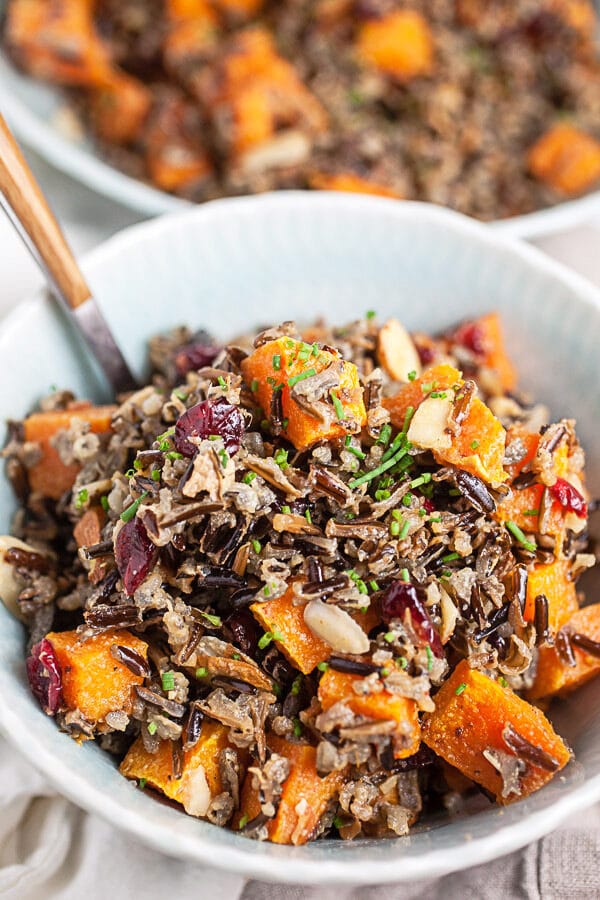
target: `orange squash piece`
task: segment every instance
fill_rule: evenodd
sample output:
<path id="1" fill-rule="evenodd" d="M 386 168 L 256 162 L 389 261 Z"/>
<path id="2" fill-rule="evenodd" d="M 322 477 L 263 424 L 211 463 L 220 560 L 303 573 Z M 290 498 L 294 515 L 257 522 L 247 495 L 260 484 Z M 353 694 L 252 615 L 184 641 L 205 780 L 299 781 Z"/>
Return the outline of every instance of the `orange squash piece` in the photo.
<path id="1" fill-rule="evenodd" d="M 396 199 L 402 199 L 401 195 L 396 191 L 384 185 L 359 176 L 351 172 L 332 174 L 321 172 L 315 172 L 309 178 L 309 186 L 313 189 L 374 195 Z"/>
<path id="2" fill-rule="evenodd" d="M 561 194 L 574 196 L 587 190 L 600 180 L 600 142 L 591 136 L 568 124 L 557 124 L 539 138 L 529 151 L 528 158 L 528 165 L 531 172 L 537 179 L 544 182 Z"/>
<path id="3" fill-rule="evenodd" d="M 304 621 L 304 608 L 302 604 L 294 606 L 292 601 L 294 597 L 293 587 L 291 585 L 284 595 L 263 603 L 258 602 L 251 605 L 250 609 L 256 619 L 267 632 L 281 635 L 282 640 L 275 640 L 276 646 L 302 674 L 309 674 L 319 662 L 328 659 L 331 653 L 331 647 L 313 634 Z"/>
<path id="4" fill-rule="evenodd" d="M 422 732 L 423 741 L 436 753 L 470 779 L 481 785 L 495 796 L 498 803 L 505 804 L 527 796 L 547 783 L 570 760 L 570 752 L 541 711 L 477 670 L 470 669 L 467 662 L 463 659 L 435 696 L 436 710 L 425 717 Z M 487 750 L 512 753 L 503 736 L 503 731 L 507 725 L 532 746 L 542 751 L 557 764 L 551 770 L 528 761 L 526 769 L 519 779 L 520 793 L 503 796 L 503 783 L 499 772 L 482 753 Z"/>
<path id="5" fill-rule="evenodd" d="M 600 673 L 600 657 L 591 655 L 577 645 L 572 644 L 576 665 L 572 667 L 563 662 L 555 647 L 544 646 L 540 647 L 535 681 L 528 694 L 528 699 L 537 700 L 554 696 L 564 696 L 586 683 Z M 569 634 L 580 634 L 597 643 L 600 643 L 600 604 L 593 604 L 577 611 L 570 618 L 563 630 Z"/>
<path id="6" fill-rule="evenodd" d="M 26 442 L 38 443 L 42 457 L 28 471 L 29 484 L 32 491 L 56 500 L 60 499 L 63 493 L 72 487 L 80 467 L 76 464 L 67 465 L 63 464 L 58 453 L 51 443 L 51 439 L 61 430 L 69 429 L 74 419 L 81 419 L 90 424 L 92 432 L 99 434 L 110 430 L 112 417 L 116 406 L 106 406 L 94 407 L 88 404 L 77 405 L 74 409 L 62 411 L 36 412 L 24 420 L 24 438 Z"/>
<path id="7" fill-rule="evenodd" d="M 323 675 L 319 683 L 318 698 L 325 712 L 336 703 L 342 702 L 350 708 L 354 714 L 371 719 L 388 721 L 393 719 L 398 725 L 397 733 L 393 734 L 394 756 L 399 759 L 408 757 L 417 752 L 420 744 L 420 729 L 417 705 L 415 701 L 384 690 L 380 692 L 366 695 L 358 694 L 353 690 L 353 685 L 362 679 L 358 676 L 339 672 L 330 668 Z"/>
<path id="8" fill-rule="evenodd" d="M 434 45 L 430 27 L 424 17 L 414 10 L 397 10 L 377 19 L 368 21 L 360 27 L 357 42 L 357 51 L 361 61 L 402 82 L 407 82 L 416 77 L 429 74 L 433 69 Z"/>
<path id="9" fill-rule="evenodd" d="M 115 630 L 96 635 L 82 640 L 76 631 L 51 632 L 45 636 L 54 649 L 62 674 L 62 692 L 65 707 L 69 710 L 79 709 L 85 718 L 92 722 L 101 723 L 110 711 L 131 712 L 134 686 L 143 684 L 143 677 L 133 674 L 130 669 L 112 656 L 110 649 L 112 645 L 123 646 L 134 651 L 145 659 L 147 658 L 147 644 L 127 630 Z"/>
<path id="10" fill-rule="evenodd" d="M 101 139 L 110 143 L 125 144 L 131 143 L 139 138 L 152 105 L 152 95 L 150 89 L 140 81 L 128 75 L 116 75 L 110 83 L 90 93 L 89 111 L 93 129 Z"/>
<path id="11" fill-rule="evenodd" d="M 450 336 L 450 345 L 462 343 L 461 338 L 467 329 L 476 334 L 478 348 L 477 359 L 479 364 L 494 371 L 504 392 L 512 391 L 516 386 L 516 372 L 512 363 L 506 352 L 501 320 L 497 313 L 493 312 L 463 324 Z"/>
<path id="12" fill-rule="evenodd" d="M 439 464 L 450 464 L 476 475 L 489 483 L 500 484 L 506 481 L 507 476 L 503 467 L 506 433 L 500 422 L 479 398 L 473 397 L 466 419 L 462 423 L 458 434 L 453 436 L 451 446 L 447 449 L 436 451 L 434 455 Z M 463 384 L 462 374 L 456 369 L 444 362 L 430 367 L 411 383 L 404 385 L 395 397 L 383 399 L 383 404 L 390 413 L 391 422 L 398 429 L 402 429 L 409 406 L 416 410 L 432 391 L 441 392 Z"/>
<path id="13" fill-rule="evenodd" d="M 329 803 L 336 797 L 345 780 L 345 771 L 331 773 L 321 779 L 316 770 L 316 749 L 308 744 L 294 743 L 270 734 L 267 743 L 272 751 L 289 759 L 291 767 L 290 773 L 284 784 L 281 799 L 275 816 L 267 824 L 268 837 L 272 843 L 302 845 L 309 841 Z M 239 827 L 241 822 L 251 821 L 260 811 L 257 792 L 252 785 L 253 775 L 249 772 L 244 782 L 241 794 L 240 813 L 234 821 L 234 827 Z"/>
<path id="14" fill-rule="evenodd" d="M 141 736 L 134 742 L 121 763 L 119 770 L 126 778 L 140 780 L 145 779 L 148 785 L 171 799 L 181 803 L 190 815 L 205 816 L 211 800 L 224 790 L 219 768 L 219 756 L 222 750 L 230 746 L 227 728 L 220 723 L 207 719 L 203 722 L 200 736 L 194 747 L 183 753 L 181 777 L 176 777 L 173 766 L 172 742 L 167 740 L 160 742 L 156 754 L 146 752 Z"/>
<path id="15" fill-rule="evenodd" d="M 299 450 L 307 449 L 318 441 L 339 439 L 349 433 L 358 433 L 366 421 L 366 412 L 357 369 L 354 364 L 344 361 L 336 351 L 327 349 L 313 351 L 313 345 L 283 337 L 269 342 L 255 349 L 253 353 L 242 362 L 242 371 L 246 382 L 252 389 L 266 417 L 270 415 L 272 398 L 275 388 L 281 391 L 283 416 L 287 423 L 284 433 L 290 442 Z M 333 364 L 340 365 L 340 386 L 334 391 L 335 401 L 330 395 L 324 398 L 330 409 L 330 421 L 324 421 L 312 416 L 298 405 L 291 393 L 294 380 L 299 380 L 308 373 L 318 374 Z M 338 401 L 341 406 L 342 414 L 335 408 Z"/>
<path id="16" fill-rule="evenodd" d="M 155 108 L 145 130 L 146 167 L 153 182 L 166 191 L 175 192 L 189 191 L 207 180 L 214 173 L 214 168 L 207 152 L 200 144 L 195 134 L 190 134 L 186 124 L 190 111 L 190 105 L 180 94 L 171 94 L 162 98 Z"/>
<path id="17" fill-rule="evenodd" d="M 534 621 L 535 606 L 535 598 L 543 593 L 548 599 L 549 628 L 553 635 L 565 624 L 578 609 L 578 605 L 575 584 L 568 579 L 569 561 L 562 559 L 558 559 L 549 564 L 536 564 L 528 574 L 526 602 L 524 613 L 525 620 L 529 622 Z"/>

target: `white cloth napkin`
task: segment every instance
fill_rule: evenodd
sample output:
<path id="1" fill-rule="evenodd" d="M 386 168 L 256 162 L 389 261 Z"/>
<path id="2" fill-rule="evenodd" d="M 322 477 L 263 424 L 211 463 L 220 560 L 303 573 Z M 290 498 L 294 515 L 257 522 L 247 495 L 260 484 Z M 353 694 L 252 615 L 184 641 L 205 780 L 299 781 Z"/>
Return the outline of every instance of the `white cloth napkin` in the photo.
<path id="1" fill-rule="evenodd" d="M 15 900 L 123 900 L 127 898 L 150 900 L 205 898 L 209 900 L 513 900 L 589 900 L 600 897 L 600 807 L 595 808 L 549 837 L 504 859 L 441 879 L 413 884 L 349 889 L 277 886 L 245 881 L 238 876 L 175 860 L 147 848 L 104 821 L 87 814 L 56 794 L 41 776 L 15 752 L 7 741 L 0 739 L 0 897 Z M 37 159 L 31 161 L 77 254 L 85 251 L 118 230 L 138 220 L 136 215 L 100 198 L 58 174 Z M 0 270 L 4 275 L 0 297 L 0 317 L 42 282 L 10 226 L 0 218 Z M 552 256 L 569 264 L 600 285 L 600 222 L 538 242 Z"/>

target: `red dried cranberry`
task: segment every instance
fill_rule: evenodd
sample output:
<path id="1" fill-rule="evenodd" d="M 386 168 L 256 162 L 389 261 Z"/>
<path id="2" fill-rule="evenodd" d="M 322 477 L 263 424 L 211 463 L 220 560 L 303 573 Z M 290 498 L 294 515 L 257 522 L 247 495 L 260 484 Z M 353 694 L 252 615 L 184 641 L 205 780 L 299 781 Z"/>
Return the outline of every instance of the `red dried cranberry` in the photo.
<path id="1" fill-rule="evenodd" d="M 240 649 L 244 653 L 250 656 L 254 656 L 258 649 L 258 642 L 262 634 L 262 632 L 252 614 L 246 608 L 232 613 L 224 622 L 224 629 L 226 637 Z"/>
<path id="2" fill-rule="evenodd" d="M 62 675 L 59 663 L 52 644 L 45 638 L 32 647 L 31 654 L 26 661 L 26 669 L 31 691 L 46 714 L 54 716 L 62 704 Z"/>
<path id="3" fill-rule="evenodd" d="M 403 620 L 407 610 L 409 611 L 414 631 L 418 638 L 425 644 L 429 644 L 433 653 L 439 657 L 443 657 L 444 653 L 439 636 L 435 630 L 418 589 L 409 582 L 397 581 L 392 583 L 381 598 L 381 612 L 384 622 L 388 623 L 395 619 Z"/>
<path id="4" fill-rule="evenodd" d="M 476 356 L 482 357 L 486 355 L 487 349 L 486 345 L 485 334 L 480 324 L 476 322 L 467 322 L 460 326 L 454 333 L 452 337 L 452 342 L 460 345 L 468 349 Z"/>
<path id="5" fill-rule="evenodd" d="M 434 348 L 427 344 L 416 343 L 416 348 L 422 366 L 427 367 L 434 361 L 436 354 Z"/>
<path id="6" fill-rule="evenodd" d="M 179 348 L 175 356 L 175 364 L 177 372 L 180 377 L 184 377 L 188 372 L 200 369 L 211 364 L 220 351 L 220 347 L 210 344 L 195 342 Z"/>
<path id="7" fill-rule="evenodd" d="M 430 499 L 424 497 L 423 502 L 423 506 L 428 513 L 430 514 L 434 512 L 435 511 L 435 507 L 433 503 Z"/>
<path id="8" fill-rule="evenodd" d="M 118 533 L 115 543 L 115 559 L 127 596 L 131 596 L 149 574 L 155 563 L 157 555 L 157 549 L 150 539 L 144 526 L 140 519 L 136 517 L 124 525 Z"/>
<path id="9" fill-rule="evenodd" d="M 587 515 L 587 504 L 584 498 L 578 490 L 570 483 L 564 479 L 558 477 L 555 483 L 549 490 L 552 496 L 562 506 L 570 512 L 574 513 L 579 517 L 584 519 Z"/>
<path id="10" fill-rule="evenodd" d="M 185 456 L 190 458 L 194 457 L 198 450 L 197 446 L 189 441 L 190 436 L 205 439 L 213 435 L 218 435 L 223 439 L 225 447 L 228 453 L 233 454 L 239 449 L 241 438 L 245 429 L 243 417 L 239 409 L 225 400 L 221 399 L 217 401 L 206 400 L 197 404 L 186 411 L 178 420 L 175 426 L 174 440 L 177 450 Z"/>

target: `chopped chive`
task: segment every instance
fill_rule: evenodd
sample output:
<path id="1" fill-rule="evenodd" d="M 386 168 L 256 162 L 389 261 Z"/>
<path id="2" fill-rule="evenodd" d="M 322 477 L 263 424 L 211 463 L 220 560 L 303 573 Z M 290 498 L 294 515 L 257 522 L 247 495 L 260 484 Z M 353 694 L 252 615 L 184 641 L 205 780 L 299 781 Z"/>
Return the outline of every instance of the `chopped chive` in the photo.
<path id="1" fill-rule="evenodd" d="M 259 383 L 257 379 L 253 379 L 250 386 L 253 393 L 257 392 L 259 387 Z"/>
<path id="2" fill-rule="evenodd" d="M 220 387 L 225 388 L 226 388 L 227 385 L 225 380 L 222 376 L 218 376 L 217 380 Z"/>
<path id="3" fill-rule="evenodd" d="M 409 406 L 406 411 L 405 417 L 401 434 L 406 435 L 409 429 L 410 423 L 415 412 L 415 407 Z"/>
<path id="4" fill-rule="evenodd" d="M 345 414 L 344 407 L 336 392 L 331 389 L 330 394 L 335 411 L 338 421 L 345 419 Z"/>
<path id="5" fill-rule="evenodd" d="M 508 683 L 505 677 L 504 676 L 500 676 L 498 680 L 499 684 L 504 688 L 508 687 Z"/>
<path id="6" fill-rule="evenodd" d="M 515 522 L 511 520 L 507 520 L 505 523 L 507 529 L 512 534 L 516 541 L 522 545 L 526 549 L 531 552 L 535 552 L 537 546 L 535 542 L 528 540 L 523 532 Z"/>
<path id="7" fill-rule="evenodd" d="M 437 523 L 441 522 L 442 516 L 439 514 L 434 515 L 430 515 L 428 521 Z"/>
<path id="8" fill-rule="evenodd" d="M 432 473 L 424 473 L 411 481 L 410 484 L 411 489 L 415 489 L 429 483 L 432 479 Z"/>
<path id="9" fill-rule="evenodd" d="M 381 676 L 385 677 L 389 675 L 390 673 L 390 671 L 388 667 L 382 667 L 380 671 Z"/>
<path id="10" fill-rule="evenodd" d="M 302 680 L 302 675 L 298 675 L 292 683 L 291 688 L 291 694 L 295 696 L 299 694 L 300 689 Z"/>
<path id="11" fill-rule="evenodd" d="M 369 586 L 373 592 L 379 591 L 379 586 L 377 582 L 378 581 L 372 580 L 369 582 Z"/>
<path id="12" fill-rule="evenodd" d="M 105 512 L 109 512 L 109 503 L 108 496 L 104 495 L 100 498 L 100 502 L 102 507 Z"/>
<path id="13" fill-rule="evenodd" d="M 413 370 L 408 373 L 408 378 L 409 382 L 413 382 L 416 378 L 417 374 L 415 370 Z"/>
<path id="14" fill-rule="evenodd" d="M 232 659 L 237 660 L 241 660 L 241 656 L 238 652 L 232 654 Z"/>
<path id="15" fill-rule="evenodd" d="M 277 630 L 265 632 L 259 640 L 258 645 L 259 649 L 265 649 L 273 640 L 282 641 L 284 636 Z"/>
<path id="16" fill-rule="evenodd" d="M 122 512 L 120 517 L 122 521 L 126 523 L 132 520 L 136 514 L 138 509 L 142 502 L 148 494 L 148 491 L 143 491 L 141 495 L 134 501 Z"/>
<path id="17" fill-rule="evenodd" d="M 369 607 L 367 606 L 361 606 L 359 609 L 360 613 L 363 614 L 364 614 L 368 611 Z"/>
<path id="18" fill-rule="evenodd" d="M 333 824 L 336 829 L 339 830 L 343 827 L 344 827 L 344 822 L 342 818 L 338 816 L 335 816 L 333 820 Z"/>
<path id="19" fill-rule="evenodd" d="M 156 482 L 160 481 L 161 477 L 161 473 L 160 469 L 153 469 L 151 472 L 151 479 L 155 482 Z"/>
<path id="20" fill-rule="evenodd" d="M 405 582 L 409 582 L 410 578 L 409 573 L 407 568 L 402 568 L 400 575 L 402 581 Z"/>
<path id="21" fill-rule="evenodd" d="M 257 476 L 255 472 L 247 472 L 243 477 L 242 481 L 246 484 L 250 484 Z"/>
<path id="22" fill-rule="evenodd" d="M 309 524 L 312 524 L 312 520 L 311 513 L 309 508 L 307 508 L 305 512 L 305 516 L 306 520 Z"/>
<path id="23" fill-rule="evenodd" d="M 401 541 L 405 539 L 407 537 L 409 529 L 410 529 L 410 521 L 406 520 L 403 525 L 401 530 L 398 536 Z"/>
<path id="24" fill-rule="evenodd" d="M 89 494 L 88 490 L 84 488 L 79 491 L 76 498 L 75 503 L 75 507 L 78 509 L 82 509 L 87 502 L 89 498 Z"/>
<path id="25" fill-rule="evenodd" d="M 288 386 L 292 387 L 301 381 L 313 376 L 316 375 L 316 370 L 313 368 L 309 368 L 304 372 L 298 375 L 290 377 L 287 382 Z"/>
<path id="26" fill-rule="evenodd" d="M 195 677 L 199 679 L 202 678 L 206 677 L 208 674 L 208 668 L 204 667 L 200 667 L 195 670 Z"/>
<path id="27" fill-rule="evenodd" d="M 241 817 L 238 824 L 238 830 L 242 830 L 245 827 L 249 820 L 249 818 L 248 814 L 245 814 L 241 816 Z"/>
<path id="28" fill-rule="evenodd" d="M 446 563 L 456 560 L 460 558 L 460 554 L 456 552 L 452 552 L 442 557 L 442 561 Z"/>
<path id="29" fill-rule="evenodd" d="M 282 421 L 282 428 L 283 430 L 287 430 L 289 424 L 289 420 L 288 418 L 284 418 Z"/>
<path id="30" fill-rule="evenodd" d="M 405 669 L 407 668 L 408 663 L 407 658 L 403 656 L 399 656 L 396 661 L 400 668 Z"/>
<path id="31" fill-rule="evenodd" d="M 405 494 L 402 499 L 402 505 L 406 507 L 410 507 L 412 502 L 413 496 L 410 492 L 406 494 Z"/>
<path id="32" fill-rule="evenodd" d="M 471 449 L 476 450 L 479 446 L 479 440 L 475 439 L 471 442 L 470 447 Z"/>
<path id="33" fill-rule="evenodd" d="M 173 461 L 178 460 L 183 458 L 183 454 L 177 451 L 171 451 L 166 454 L 166 458 L 171 461 Z"/>
<path id="34" fill-rule="evenodd" d="M 397 537 L 399 535 L 401 526 L 397 520 L 395 520 L 390 523 L 390 532 L 391 536 Z"/>
<path id="35" fill-rule="evenodd" d="M 365 473 L 357 478 L 348 482 L 348 486 L 353 489 L 378 477 L 378 476 L 394 466 L 408 451 L 405 449 L 401 449 L 397 454 L 370 471 Z"/>
<path id="36" fill-rule="evenodd" d="M 435 382 L 429 382 L 427 383 L 422 383 L 421 386 L 421 390 L 423 394 L 431 393 L 430 392 L 434 390 Z"/>
<path id="37" fill-rule="evenodd" d="M 294 725 L 293 728 L 293 733 L 295 737 L 300 737 L 302 733 L 302 725 L 299 719 L 296 716 L 293 720 Z"/>
<path id="38" fill-rule="evenodd" d="M 168 692 L 174 690 L 175 686 L 174 671 L 168 671 L 161 674 L 163 675 L 161 677 L 163 691 Z"/>
<path id="39" fill-rule="evenodd" d="M 455 693 L 458 696 L 463 693 L 466 689 L 467 685 L 463 682 L 456 688 Z"/>
<path id="40" fill-rule="evenodd" d="M 281 370 L 281 356 L 278 354 L 273 356 L 272 361 L 273 369 L 277 371 Z"/>
<path id="41" fill-rule="evenodd" d="M 523 512 L 522 514 L 526 516 L 538 516 L 541 510 L 537 509 L 531 509 Z"/>
<path id="42" fill-rule="evenodd" d="M 268 597 L 270 594 L 270 589 L 268 585 L 265 585 L 263 588 L 263 592 L 264 596 Z"/>
<path id="43" fill-rule="evenodd" d="M 145 789 L 147 782 L 147 778 L 143 777 L 139 779 L 138 784 L 138 788 L 143 791 Z"/>
<path id="44" fill-rule="evenodd" d="M 389 423 L 385 423 L 382 427 L 378 438 L 376 443 L 386 446 L 389 442 L 391 436 L 392 428 Z"/>
<path id="45" fill-rule="evenodd" d="M 319 351 L 319 346 L 317 342 L 313 342 L 312 348 L 311 355 L 315 357 L 319 355 L 320 349 Z"/>
<path id="46" fill-rule="evenodd" d="M 226 450 L 222 449 L 218 451 L 219 458 L 223 468 L 227 468 L 230 458 Z"/>
<path id="47" fill-rule="evenodd" d="M 384 634 L 384 640 L 389 643 L 391 643 L 395 640 L 395 636 L 393 632 L 388 632 Z"/>
<path id="48" fill-rule="evenodd" d="M 282 470 L 289 467 L 288 458 L 288 451 L 280 448 L 274 453 L 274 461 Z"/>
<path id="49" fill-rule="evenodd" d="M 317 664 L 317 668 L 320 672 L 324 672 L 328 670 L 329 666 L 328 662 L 322 661 Z"/>
<path id="50" fill-rule="evenodd" d="M 427 515 L 427 511 L 425 508 L 421 507 L 418 511 L 418 515 L 422 518 L 426 517 Z"/>
<path id="51" fill-rule="evenodd" d="M 374 310 L 368 310 L 365 315 L 366 319 L 370 321 L 371 320 L 375 318 L 377 314 Z"/>
<path id="52" fill-rule="evenodd" d="M 280 508 L 282 509 L 282 513 L 289 515 L 291 515 L 291 507 L 288 505 L 284 505 Z"/>
<path id="53" fill-rule="evenodd" d="M 202 616 L 212 625 L 219 628 L 222 624 L 222 620 L 219 616 L 212 614 L 207 613 L 203 611 L 200 611 Z"/>
<path id="54" fill-rule="evenodd" d="M 260 553 L 262 548 L 261 545 L 260 541 L 256 539 L 252 539 L 252 546 L 255 552 L 255 553 L 259 554 Z"/>
<path id="55" fill-rule="evenodd" d="M 379 489 L 375 491 L 375 499 L 379 501 L 388 500 L 391 495 L 391 491 L 384 489 Z"/>
<path id="56" fill-rule="evenodd" d="M 154 735 L 156 733 L 157 729 L 157 725 L 153 721 L 149 723 L 148 722 L 147 730 L 150 735 Z"/>
<path id="57" fill-rule="evenodd" d="M 177 389 L 173 391 L 173 392 L 176 398 L 182 401 L 182 402 L 186 400 L 187 398 L 187 393 L 185 390 L 181 389 Z"/>
<path id="58" fill-rule="evenodd" d="M 430 645 L 426 645 L 427 665 L 427 669 L 429 673 L 433 667 L 434 657 Z"/>
<path id="59" fill-rule="evenodd" d="M 143 469 L 143 464 L 140 460 L 136 459 L 137 460 L 134 460 L 133 466 L 136 471 L 139 471 Z"/>
<path id="60" fill-rule="evenodd" d="M 430 393 L 429 397 L 436 399 L 446 399 L 447 395 L 448 394 L 444 391 L 440 392 L 435 391 Z"/>

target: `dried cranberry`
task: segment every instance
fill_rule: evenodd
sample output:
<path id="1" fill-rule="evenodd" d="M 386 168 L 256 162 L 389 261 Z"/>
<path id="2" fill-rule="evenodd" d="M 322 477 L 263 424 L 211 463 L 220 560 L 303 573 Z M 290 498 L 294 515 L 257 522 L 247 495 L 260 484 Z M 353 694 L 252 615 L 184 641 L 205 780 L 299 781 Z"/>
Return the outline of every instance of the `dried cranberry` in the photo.
<path id="1" fill-rule="evenodd" d="M 59 663 L 52 644 L 45 638 L 32 647 L 31 654 L 26 661 L 26 669 L 31 691 L 44 711 L 49 715 L 55 715 L 62 703 L 62 675 Z"/>
<path id="2" fill-rule="evenodd" d="M 381 612 L 383 620 L 387 623 L 394 619 L 403 619 L 407 610 L 409 611 L 415 633 L 424 644 L 429 644 L 433 653 L 440 658 L 444 655 L 443 648 L 439 636 L 435 630 L 418 589 L 409 582 L 396 581 L 386 590 L 381 599 Z"/>
<path id="3" fill-rule="evenodd" d="M 245 429 L 243 417 L 239 409 L 222 399 L 217 401 L 206 400 L 197 404 L 186 411 L 178 420 L 175 426 L 175 432 L 174 439 L 177 450 L 185 456 L 190 458 L 194 457 L 198 450 L 197 446 L 189 441 L 190 436 L 205 439 L 213 435 L 219 435 L 223 440 L 228 453 L 233 454 L 239 449 L 241 438 Z"/>
<path id="4" fill-rule="evenodd" d="M 157 549 L 150 539 L 144 526 L 140 519 L 136 517 L 124 525 L 118 533 L 115 543 L 115 559 L 127 596 L 131 596 L 144 580 L 153 568 L 157 555 Z"/>
<path id="5" fill-rule="evenodd" d="M 262 632 L 252 614 L 247 609 L 243 609 L 231 614 L 224 622 L 224 628 L 225 634 L 229 640 L 233 643 L 244 653 L 250 656 L 254 656 L 258 649 L 258 642 L 261 636 Z"/>
<path id="6" fill-rule="evenodd" d="M 221 348 L 216 345 L 194 342 L 179 348 L 175 356 L 175 364 L 177 372 L 180 377 L 184 377 L 188 372 L 200 369 L 211 364 L 219 352 Z"/>
<path id="7" fill-rule="evenodd" d="M 467 322 L 462 325 L 456 330 L 452 336 L 452 342 L 460 345 L 470 350 L 474 355 L 482 357 L 486 355 L 487 350 L 484 332 L 480 324 L 473 322 Z"/>
<path id="8" fill-rule="evenodd" d="M 564 479 L 558 477 L 555 483 L 549 490 L 552 496 L 562 506 L 570 512 L 574 513 L 579 517 L 584 519 L 587 515 L 587 504 L 584 498 L 578 490 L 570 483 Z"/>
<path id="9" fill-rule="evenodd" d="M 416 343 L 416 347 L 421 365 L 425 367 L 431 365 L 435 358 L 436 354 L 434 348 L 427 344 Z"/>
<path id="10" fill-rule="evenodd" d="M 432 501 L 427 498 L 424 498 L 423 502 L 423 506 L 428 513 L 430 514 L 434 512 L 435 511 L 435 507 Z"/>

